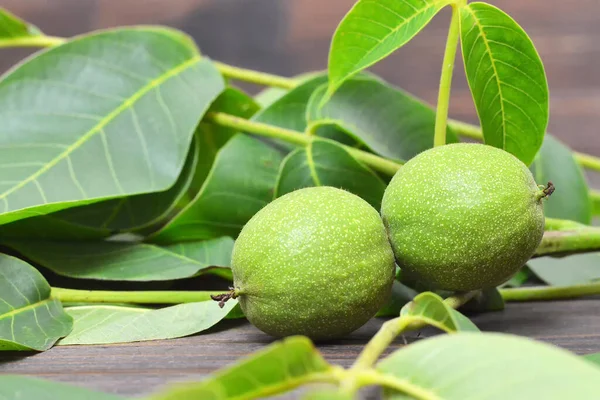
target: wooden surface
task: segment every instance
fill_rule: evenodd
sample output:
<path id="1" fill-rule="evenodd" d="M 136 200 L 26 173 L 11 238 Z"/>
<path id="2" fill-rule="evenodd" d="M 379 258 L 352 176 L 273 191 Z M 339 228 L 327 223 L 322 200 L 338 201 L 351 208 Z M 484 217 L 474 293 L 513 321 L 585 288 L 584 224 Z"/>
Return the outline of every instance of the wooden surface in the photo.
<path id="1" fill-rule="evenodd" d="M 48 378 L 114 393 L 134 396 L 149 393 L 168 382 L 184 380 L 196 380 L 261 348 L 274 340 L 244 321 L 225 321 L 208 333 L 175 340 L 113 345 L 55 347 L 48 352 L 31 355 L 20 353 L 0 353 L 0 373 L 14 373 Z M 515 303 L 507 305 L 507 310 L 471 316 L 481 330 L 511 333 L 530 337 L 557 345 L 579 354 L 600 352 L 600 299 L 588 299 L 557 302 Z M 346 366 L 351 364 L 363 346 L 380 326 L 384 319 L 374 319 L 345 339 L 329 343 L 318 344 L 318 348 L 330 362 Z M 409 343 L 438 333 L 431 329 L 424 329 L 417 340 L 417 332 L 408 333 L 406 338 Z M 400 337 L 389 350 L 393 350 L 403 345 L 403 341 Z"/>

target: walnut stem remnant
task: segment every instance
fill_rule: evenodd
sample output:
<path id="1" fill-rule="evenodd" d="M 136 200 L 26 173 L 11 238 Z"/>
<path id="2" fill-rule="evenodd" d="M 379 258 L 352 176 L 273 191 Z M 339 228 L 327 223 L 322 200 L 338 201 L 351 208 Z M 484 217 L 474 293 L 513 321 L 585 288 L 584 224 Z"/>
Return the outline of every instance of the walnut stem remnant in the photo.
<path id="1" fill-rule="evenodd" d="M 230 299 L 235 299 L 237 298 L 239 293 L 238 292 L 234 287 L 229 287 L 229 292 L 217 295 L 212 295 L 210 296 L 212 300 L 220 302 L 218 304 L 220 308 L 223 308 L 226 302 Z"/>

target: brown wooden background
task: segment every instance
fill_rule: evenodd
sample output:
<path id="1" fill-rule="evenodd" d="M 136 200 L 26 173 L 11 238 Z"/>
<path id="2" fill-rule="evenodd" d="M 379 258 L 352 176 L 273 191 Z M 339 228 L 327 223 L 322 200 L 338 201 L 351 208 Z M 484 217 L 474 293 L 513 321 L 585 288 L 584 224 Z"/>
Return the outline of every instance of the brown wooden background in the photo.
<path id="1" fill-rule="evenodd" d="M 50 35 L 69 36 L 95 29 L 128 24 L 164 24 L 183 29 L 196 39 L 204 53 L 215 59 L 241 66 L 287 75 L 325 68 L 330 38 L 338 22 L 352 4 L 352 0 L 0 0 L 0 5 L 34 23 Z M 33 356 L 16 353 L 0 355 L 0 373 L 20 373 L 74 383 L 116 393 L 141 395 L 173 380 L 197 379 L 261 347 L 273 340 L 244 322 L 229 321 L 206 334 L 179 340 L 108 346 L 61 347 Z M 491 2 L 513 15 L 532 37 L 546 66 L 551 92 L 550 131 L 577 150 L 600 155 L 600 0 L 497 0 Z M 568 302 L 512 304 L 503 312 L 491 313 L 474 317 L 474 321 L 481 329 L 514 333 L 550 342 L 579 353 L 600 352 L 600 298 Z M 410 44 L 373 69 L 386 79 L 431 102 L 435 102 L 442 54 L 449 17 L 447 10 L 434 19 L 433 23 Z M 381 324 L 381 320 L 374 320 L 344 340 L 318 345 L 326 359 L 348 366 Z M 451 107 L 451 117 L 477 122 L 461 66 L 456 71 Z M 4 70 L 29 52 L 25 50 L 2 50 L 0 54 L 0 70 Z M 422 336 L 429 336 L 433 331 L 425 331 Z M 400 339 L 395 342 L 396 347 L 403 343 Z M 224 325 L 233 329 L 223 331 Z"/>

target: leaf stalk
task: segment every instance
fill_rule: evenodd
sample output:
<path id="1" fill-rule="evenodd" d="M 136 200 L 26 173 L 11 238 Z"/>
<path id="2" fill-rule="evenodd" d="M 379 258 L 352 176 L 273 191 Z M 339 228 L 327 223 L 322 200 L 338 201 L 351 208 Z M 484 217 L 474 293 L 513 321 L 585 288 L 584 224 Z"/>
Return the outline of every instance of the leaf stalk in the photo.
<path id="1" fill-rule="evenodd" d="M 238 117 L 229 114 L 217 112 L 210 112 L 205 116 L 204 120 L 222 126 L 261 136 L 282 140 L 289 143 L 304 147 L 308 146 L 313 140 L 317 140 L 317 137 L 300 132 Z M 378 171 L 392 176 L 401 166 L 401 164 L 365 151 L 340 144 L 345 150 L 358 160 Z"/>
<path id="2" fill-rule="evenodd" d="M 42 35 L 38 35 L 36 36 L 29 36 L 13 38 L 4 39 L 0 39 L 0 48 L 23 47 L 51 47 L 59 45 L 67 41 L 66 38 L 57 37 Z"/>
<path id="3" fill-rule="evenodd" d="M 448 113 L 450 98 L 452 78 L 458 43 L 460 32 L 460 27 L 459 23 L 460 19 L 459 8 L 458 4 L 452 4 L 452 14 L 443 61 L 439 87 L 435 125 L 434 142 L 434 147 L 440 146 L 446 144 L 446 134 Z"/>
<path id="4" fill-rule="evenodd" d="M 367 344 L 356 360 L 352 368 L 358 370 L 371 368 L 379 358 L 383 352 L 393 341 L 398 335 L 406 331 L 420 329 L 427 324 L 409 315 L 398 317 L 385 322 L 382 327 L 376 334 Z M 447 298 L 443 301 L 450 307 L 456 309 L 466 303 L 476 295 L 478 290 L 459 294 Z"/>
<path id="5" fill-rule="evenodd" d="M 51 297 L 59 300 L 63 303 L 119 303 L 142 304 L 177 304 L 207 301 L 211 301 L 211 295 L 217 295 L 222 292 L 202 291 L 121 291 L 83 290 L 60 288 L 51 288 Z"/>
<path id="6" fill-rule="evenodd" d="M 600 295 L 600 282 L 560 287 L 546 286 L 540 287 L 526 287 L 507 289 L 499 289 L 500 293 L 505 301 L 517 301 L 515 302 L 528 301 L 553 300 L 560 299 L 570 299 L 593 295 Z"/>

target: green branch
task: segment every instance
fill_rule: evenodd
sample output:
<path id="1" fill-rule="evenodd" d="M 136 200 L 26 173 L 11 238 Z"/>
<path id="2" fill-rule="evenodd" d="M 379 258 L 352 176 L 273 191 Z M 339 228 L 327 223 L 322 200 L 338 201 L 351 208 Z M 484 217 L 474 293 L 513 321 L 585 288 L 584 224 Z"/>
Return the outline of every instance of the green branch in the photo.
<path id="1" fill-rule="evenodd" d="M 448 120 L 448 124 L 458 135 L 476 140 L 483 141 L 484 139 L 481 128 L 479 126 L 455 120 Z M 573 151 L 574 158 L 581 167 L 597 171 L 600 171 L 600 158 L 590 155 Z M 591 192 L 596 194 L 596 196 L 600 196 L 600 192 Z"/>
<path id="2" fill-rule="evenodd" d="M 64 303 L 120 303 L 143 304 L 176 304 L 198 302 L 211 300 L 211 295 L 217 295 L 223 292 L 191 291 L 121 291 L 81 290 L 58 288 L 53 287 L 51 291 L 51 297 L 59 300 Z"/>
<path id="3" fill-rule="evenodd" d="M 249 82 L 260 85 L 275 87 L 286 89 L 292 89 L 297 86 L 297 82 L 293 79 L 247 69 L 236 67 L 216 61 L 213 61 L 214 65 L 218 68 L 222 75 L 232 79 Z"/>
<path id="4" fill-rule="evenodd" d="M 459 22 L 460 18 L 458 5 L 452 4 L 452 14 L 442 66 L 442 70 L 440 79 L 436 115 L 434 139 L 434 147 L 446 144 L 446 135 L 447 121 L 450 98 L 451 87 L 454 65 L 460 32 L 460 27 Z"/>
<path id="5" fill-rule="evenodd" d="M 314 136 L 305 134 L 301 132 L 279 127 L 234 116 L 229 114 L 213 112 L 205 115 L 205 121 L 211 122 L 221 126 L 230 128 L 257 135 L 281 140 L 293 144 L 304 147 L 311 143 L 314 139 L 319 139 Z M 374 169 L 385 174 L 392 175 L 401 167 L 401 164 L 362 150 L 340 144 L 343 148 L 355 158 Z"/>
<path id="6" fill-rule="evenodd" d="M 350 379 L 353 379 L 356 383 L 356 388 L 360 388 L 366 386 L 372 386 L 377 385 L 389 388 L 409 396 L 414 399 L 421 400 L 443 400 L 434 391 L 418 386 L 409 379 L 396 377 L 390 374 L 385 374 L 373 369 L 366 369 L 354 372 L 352 369 L 346 371 L 348 374 Z"/>
<path id="7" fill-rule="evenodd" d="M 554 287 L 550 286 L 546 287 L 525 287 L 510 289 L 501 289 L 499 290 L 502 296 L 505 301 L 534 301 L 545 300 L 570 299 L 593 295 L 600 295 L 600 282 L 562 287 Z"/>
<path id="8" fill-rule="evenodd" d="M 5 39 L 0 39 L 0 48 L 19 47 L 51 47 L 59 45 L 67 41 L 67 39 L 59 37 L 55 37 L 42 35 L 35 36 L 16 37 Z"/>
<path id="9" fill-rule="evenodd" d="M 537 257 L 550 255 L 557 256 L 562 256 L 572 254 L 587 252 L 595 252 L 600 251 L 600 228 L 592 227 L 578 229 L 561 231 L 546 231 L 539 246 L 536 250 L 535 255 Z"/>
<path id="10" fill-rule="evenodd" d="M 590 227 L 575 221 L 569 220 L 560 219 L 545 217 L 545 231 L 559 231 L 574 230 L 586 228 Z"/>

